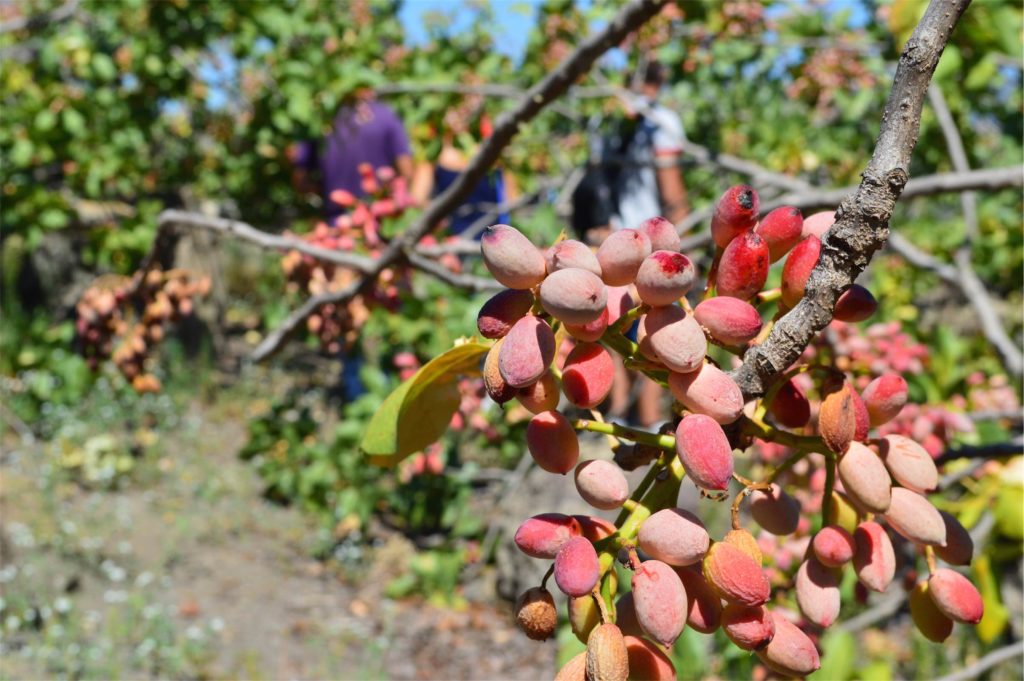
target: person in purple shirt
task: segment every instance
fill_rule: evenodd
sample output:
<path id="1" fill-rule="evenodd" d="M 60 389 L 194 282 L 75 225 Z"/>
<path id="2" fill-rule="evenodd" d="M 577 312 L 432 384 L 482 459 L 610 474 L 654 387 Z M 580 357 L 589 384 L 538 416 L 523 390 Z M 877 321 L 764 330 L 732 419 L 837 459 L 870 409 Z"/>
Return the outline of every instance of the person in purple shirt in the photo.
<path id="1" fill-rule="evenodd" d="M 386 166 L 392 168 L 409 182 L 412 178 L 413 166 L 408 139 L 401 121 L 391 108 L 375 100 L 372 87 L 364 85 L 355 89 L 349 101 L 343 104 L 334 120 L 330 134 L 319 144 L 307 141 L 294 145 L 290 154 L 293 166 L 293 183 L 297 190 L 304 192 L 318 191 L 323 199 L 324 216 L 329 222 L 343 213 L 345 209 L 328 199 L 333 190 L 345 190 L 357 197 L 363 195 L 358 167 L 365 163 L 376 169 Z M 314 185 L 313 174 L 319 174 L 320 188 Z"/>
<path id="2" fill-rule="evenodd" d="M 330 134 L 318 143 L 307 141 L 291 146 L 287 152 L 292 164 L 292 184 L 301 193 L 319 192 L 323 202 L 323 218 L 330 223 L 345 212 L 345 208 L 329 199 L 331 192 L 344 190 L 357 197 L 364 196 L 359 166 L 367 163 L 375 169 L 389 166 L 408 181 L 412 179 L 413 167 L 408 138 L 401 122 L 393 110 L 375 100 L 371 81 L 364 77 L 343 104 L 335 117 Z M 360 373 L 364 362 L 363 354 L 358 344 L 342 352 L 341 390 L 346 401 L 354 400 L 366 392 Z"/>

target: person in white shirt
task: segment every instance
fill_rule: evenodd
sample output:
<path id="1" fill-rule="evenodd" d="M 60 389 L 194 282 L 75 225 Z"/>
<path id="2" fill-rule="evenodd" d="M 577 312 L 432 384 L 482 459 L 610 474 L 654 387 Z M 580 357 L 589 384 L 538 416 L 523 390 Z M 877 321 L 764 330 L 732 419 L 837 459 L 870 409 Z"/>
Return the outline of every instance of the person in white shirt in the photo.
<path id="1" fill-rule="evenodd" d="M 634 125 L 631 136 L 620 153 L 621 170 L 617 173 L 615 191 L 617 199 L 616 211 L 612 218 L 612 228 L 634 228 L 648 218 L 661 215 L 678 224 L 688 213 L 687 195 L 679 163 L 685 138 L 681 120 L 676 113 L 658 102 L 658 97 L 664 83 L 666 69 L 660 62 L 650 61 L 646 66 L 632 91 L 630 100 L 625 104 L 627 117 Z"/>

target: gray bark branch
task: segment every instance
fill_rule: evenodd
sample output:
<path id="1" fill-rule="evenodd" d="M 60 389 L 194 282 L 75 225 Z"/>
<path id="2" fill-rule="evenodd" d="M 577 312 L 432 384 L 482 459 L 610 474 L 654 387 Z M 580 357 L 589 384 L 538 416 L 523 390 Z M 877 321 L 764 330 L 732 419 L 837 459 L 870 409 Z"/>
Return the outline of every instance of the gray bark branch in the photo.
<path id="1" fill-rule="evenodd" d="M 958 671 L 938 679 L 936 681 L 967 681 L 978 678 L 984 672 L 1002 663 L 1024 655 L 1024 641 L 1016 641 L 1003 647 L 990 652 L 974 663 Z"/>
<path id="2" fill-rule="evenodd" d="M 960 172 L 937 173 L 909 180 L 903 190 L 902 198 L 918 197 L 969 190 L 994 190 L 1024 186 L 1024 166 L 1010 166 L 1006 167 Z M 806 211 L 830 209 L 836 206 L 852 193 L 857 191 L 860 187 L 845 187 L 832 189 L 815 189 L 799 192 L 790 192 L 765 203 L 761 207 L 762 213 L 784 205 L 792 205 Z"/>
<path id="3" fill-rule="evenodd" d="M 263 231 L 240 221 L 203 215 L 203 214 L 172 209 L 161 211 L 157 219 L 158 232 L 162 232 L 180 227 L 205 229 L 214 232 L 239 238 L 265 248 L 285 251 L 294 250 L 313 257 L 320 261 L 330 263 L 365 273 L 373 271 L 374 259 L 367 257 L 335 250 L 318 247 L 297 238 L 278 235 Z"/>
<path id="4" fill-rule="evenodd" d="M 938 173 L 911 179 L 904 188 L 901 198 L 907 199 L 968 190 L 995 190 L 1024 187 L 1024 166 L 1007 167 L 959 172 Z M 800 191 L 792 191 L 763 202 L 760 209 L 763 214 L 781 206 L 794 206 L 805 212 L 835 208 L 842 200 L 857 190 L 856 186 L 836 188 L 811 187 Z M 702 223 L 710 221 L 715 205 L 710 205 L 689 215 L 677 225 L 677 231 L 683 236 Z M 711 240 L 710 232 L 702 232 L 685 238 L 682 250 L 707 246 Z M 764 183 L 759 184 L 752 174 L 753 185 L 760 190 Z"/>
<path id="5" fill-rule="evenodd" d="M 965 223 L 965 236 L 963 242 L 956 250 L 953 258 L 958 274 L 958 285 L 978 317 L 984 334 L 999 354 L 1005 367 L 1012 375 L 1019 376 L 1024 373 L 1024 356 L 1006 332 L 983 283 L 972 266 L 973 245 L 979 236 L 976 197 L 974 191 L 961 191 L 960 196 Z M 936 86 L 930 89 L 929 94 L 931 104 L 943 133 L 954 169 L 959 172 L 970 172 L 969 161 L 958 129 L 940 88 Z"/>

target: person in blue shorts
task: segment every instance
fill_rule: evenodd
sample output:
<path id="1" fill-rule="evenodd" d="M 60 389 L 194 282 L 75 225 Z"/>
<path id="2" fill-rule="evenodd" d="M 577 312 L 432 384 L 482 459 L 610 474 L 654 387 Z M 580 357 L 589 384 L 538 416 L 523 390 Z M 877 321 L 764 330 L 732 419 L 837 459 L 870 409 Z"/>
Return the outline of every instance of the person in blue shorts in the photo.
<path id="1" fill-rule="evenodd" d="M 440 146 L 435 157 L 418 163 L 414 172 L 411 193 L 416 201 L 424 202 L 446 190 L 467 167 L 479 144 L 490 136 L 492 127 L 488 116 L 481 110 L 482 100 L 477 94 L 466 98 L 461 106 L 449 109 L 445 116 L 440 137 Z M 478 240 L 484 228 L 492 224 L 509 223 L 508 211 L 497 209 L 507 203 L 514 191 L 513 183 L 500 168 L 492 168 L 477 184 L 468 198 L 448 217 L 446 233 Z"/>

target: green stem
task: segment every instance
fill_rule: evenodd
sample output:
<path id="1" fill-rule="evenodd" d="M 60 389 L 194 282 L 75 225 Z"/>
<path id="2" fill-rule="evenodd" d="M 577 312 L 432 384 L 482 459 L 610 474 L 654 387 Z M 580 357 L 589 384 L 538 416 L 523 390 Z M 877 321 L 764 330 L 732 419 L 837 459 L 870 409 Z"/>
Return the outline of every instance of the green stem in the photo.
<path id="1" fill-rule="evenodd" d="M 602 336 L 600 342 L 617 353 L 626 358 L 633 358 L 639 350 L 639 346 L 631 341 L 619 332 L 615 326 L 609 326 Z"/>
<path id="2" fill-rule="evenodd" d="M 702 300 L 706 300 L 713 296 L 716 283 L 718 268 L 723 252 L 721 247 L 716 246 L 712 263 L 709 271 L 705 289 L 702 296 Z"/>
<path id="3" fill-rule="evenodd" d="M 674 452 L 675 448 L 675 438 L 671 435 L 664 435 L 614 423 L 600 422 L 584 419 L 579 419 L 572 424 L 576 430 L 584 430 L 611 435 L 623 439 L 650 445 Z"/>
<path id="4" fill-rule="evenodd" d="M 822 527 L 826 527 L 832 523 L 832 504 L 830 503 L 835 482 L 836 462 L 835 454 L 827 449 L 825 455 L 826 474 L 823 497 L 822 498 Z"/>
<path id="5" fill-rule="evenodd" d="M 826 447 L 823 440 L 817 436 L 806 436 L 798 435 L 772 427 L 760 420 L 753 418 L 744 417 L 741 422 L 741 428 L 743 433 L 754 436 L 766 441 L 801 450 L 806 453 L 823 451 Z"/>
<path id="6" fill-rule="evenodd" d="M 678 457 L 671 456 L 665 469 L 669 473 L 663 480 L 656 479 L 654 483 L 620 527 L 617 535 L 620 541 L 632 541 L 635 537 L 641 524 L 657 510 L 674 506 L 677 500 L 679 490 L 685 471 Z"/>
<path id="7" fill-rule="evenodd" d="M 624 362 L 626 368 L 629 369 L 643 372 L 649 376 L 652 373 L 658 373 L 664 376 L 668 376 L 668 372 L 663 365 L 648 360 L 632 359 L 626 359 Z"/>
<path id="8" fill-rule="evenodd" d="M 649 489 L 637 503 L 634 508 L 619 525 L 615 534 L 596 543 L 595 547 L 599 553 L 598 558 L 601 564 L 601 575 L 610 570 L 615 561 L 615 557 L 622 548 L 632 548 L 641 524 L 656 511 L 675 506 L 679 495 L 679 488 L 686 473 L 678 457 L 670 457 L 666 467 L 662 469 L 652 466 L 650 470 L 666 471 L 665 478 L 656 473 Z"/>
<path id="9" fill-rule="evenodd" d="M 629 330 L 635 320 L 647 312 L 651 308 L 647 305 L 641 304 L 632 308 L 620 316 L 614 325 L 620 333 L 624 333 Z"/>
<path id="10" fill-rule="evenodd" d="M 781 474 L 791 468 L 796 463 L 806 457 L 810 453 L 802 450 L 796 450 L 785 460 L 770 473 L 766 479 L 766 482 L 771 483 L 775 481 Z"/>
<path id="11" fill-rule="evenodd" d="M 624 364 L 627 369 L 637 371 L 664 388 L 668 389 L 668 379 L 669 373 L 665 368 L 650 362 L 642 360 L 627 359 L 624 360 Z"/>
<path id="12" fill-rule="evenodd" d="M 631 508 L 624 507 L 615 521 L 615 526 L 620 527 L 634 510 L 635 511 L 637 505 L 643 497 L 660 472 L 664 468 L 663 455 L 651 465 L 644 477 L 634 490 L 629 500 L 632 504 Z"/>
<path id="13" fill-rule="evenodd" d="M 655 512 L 675 505 L 685 471 L 677 456 L 671 455 L 664 467 L 653 465 L 644 480 L 634 493 L 633 499 L 642 496 L 624 518 L 617 518 L 618 532 L 596 543 L 594 547 L 598 549 L 602 575 L 613 566 L 616 556 L 622 547 L 632 547 L 641 524 Z"/>

